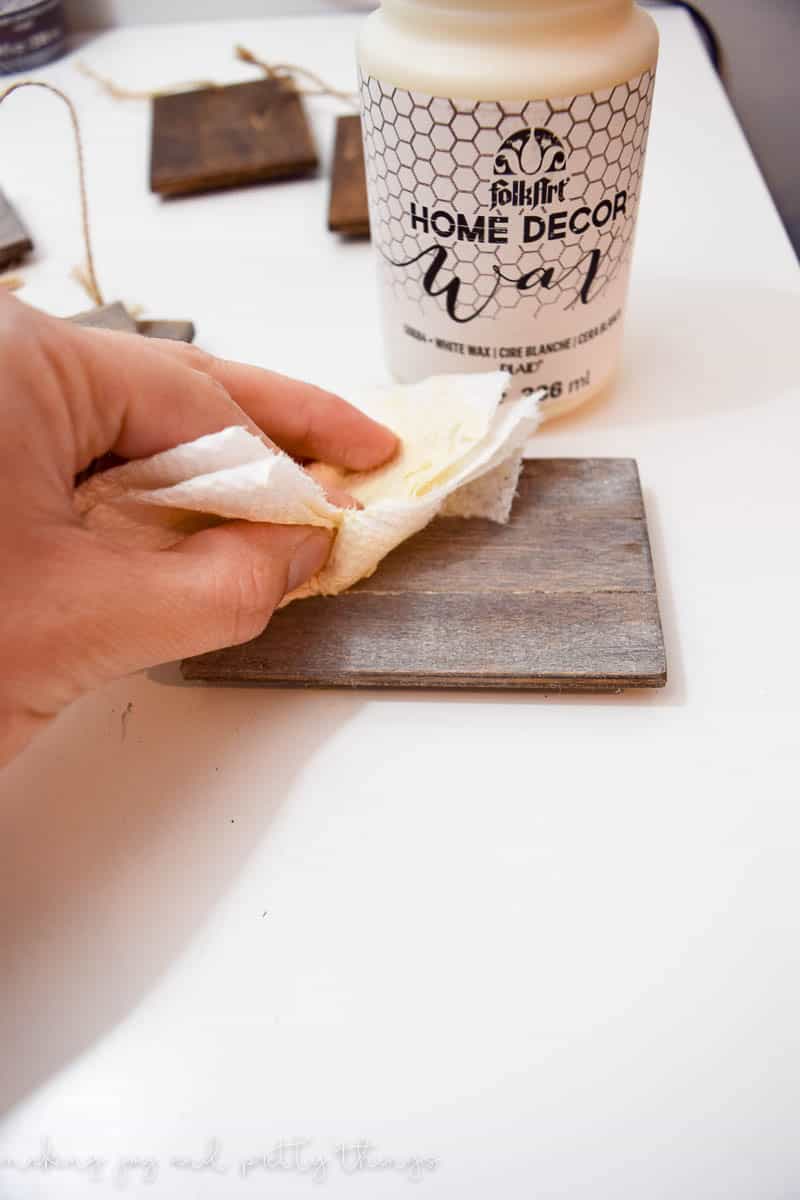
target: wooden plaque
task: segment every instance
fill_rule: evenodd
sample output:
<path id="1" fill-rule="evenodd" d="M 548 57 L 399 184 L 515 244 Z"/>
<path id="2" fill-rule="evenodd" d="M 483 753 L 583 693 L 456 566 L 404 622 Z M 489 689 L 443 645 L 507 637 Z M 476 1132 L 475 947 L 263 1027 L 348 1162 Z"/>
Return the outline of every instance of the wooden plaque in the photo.
<path id="1" fill-rule="evenodd" d="M 357 114 L 338 117 L 337 122 L 330 195 L 328 224 L 331 231 L 350 236 L 368 236 L 370 232 L 365 165 L 362 140 L 360 118 Z"/>
<path id="2" fill-rule="evenodd" d="M 170 196 L 307 174 L 317 167 L 317 156 L 302 100 L 294 88 L 281 81 L 266 79 L 222 87 L 159 96 L 153 99 L 150 180 L 151 191 Z"/>
<path id="3" fill-rule="evenodd" d="M 660 687 L 666 683 L 666 661 L 645 514 L 635 461 L 626 459 L 540 460 L 526 462 L 510 522 L 504 527 L 485 520 L 439 519 L 385 558 L 374 575 L 340 597 L 301 600 L 276 613 L 264 633 L 249 643 L 183 661 L 183 676 L 189 680 L 248 681 L 273 686 L 470 688 L 605 691 L 631 687 Z"/>
<path id="4" fill-rule="evenodd" d="M 135 319 L 122 302 L 116 301 L 75 315 L 69 318 L 71 322 L 85 327 L 100 328 L 122 332 L 138 333 L 146 337 L 192 342 L 195 336 L 195 327 L 192 321 L 159 319 Z"/>
<path id="5" fill-rule="evenodd" d="M 4 270 L 8 267 L 19 263 L 33 248 L 32 239 L 13 208 L 0 190 L 0 270 Z"/>
<path id="6" fill-rule="evenodd" d="M 180 341 L 190 343 L 194 341 L 195 335 L 195 328 L 194 323 L 190 321 L 166 319 L 141 319 L 136 321 L 136 326 L 139 333 L 146 337 Z"/>
<path id="7" fill-rule="evenodd" d="M 105 329 L 120 332 L 137 333 L 137 322 L 130 314 L 122 302 L 117 301 L 105 305 L 96 307 L 68 318 L 72 323 L 86 327 Z"/>

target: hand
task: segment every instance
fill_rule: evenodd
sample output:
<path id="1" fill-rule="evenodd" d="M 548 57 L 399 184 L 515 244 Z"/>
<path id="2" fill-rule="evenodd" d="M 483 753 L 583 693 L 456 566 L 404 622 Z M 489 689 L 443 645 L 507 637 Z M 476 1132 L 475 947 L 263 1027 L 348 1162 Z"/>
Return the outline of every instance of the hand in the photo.
<path id="1" fill-rule="evenodd" d="M 31 309 L 0 291 L 0 578 L 3 584 L 0 614 L 0 764 L 11 757 L 67 704 L 106 681 L 151 665 L 248 640 L 263 629 L 280 599 L 323 567 L 330 549 L 330 533 L 318 529 L 231 522 L 193 535 L 174 548 L 157 553 L 124 551 L 85 529 L 73 512 L 74 479 L 92 460 L 110 451 L 127 459 L 143 457 L 231 425 L 242 425 L 273 440 L 291 455 L 365 471 L 387 461 L 397 449 L 395 436 L 334 395 L 270 372 L 213 358 L 192 346 L 78 327 Z"/>

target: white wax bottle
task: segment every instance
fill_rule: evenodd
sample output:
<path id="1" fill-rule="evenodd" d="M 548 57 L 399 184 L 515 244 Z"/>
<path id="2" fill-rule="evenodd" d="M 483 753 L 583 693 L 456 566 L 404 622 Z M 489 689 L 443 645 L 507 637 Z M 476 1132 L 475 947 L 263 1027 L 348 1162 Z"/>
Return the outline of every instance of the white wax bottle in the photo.
<path id="1" fill-rule="evenodd" d="M 386 0 L 364 23 L 359 41 L 359 69 L 372 236 L 379 255 L 381 305 L 389 367 L 396 378 L 407 383 L 434 373 L 504 369 L 512 374 L 513 394 L 546 386 L 545 416 L 559 414 L 597 395 L 612 378 L 618 359 L 658 47 L 656 24 L 630 0 Z"/>

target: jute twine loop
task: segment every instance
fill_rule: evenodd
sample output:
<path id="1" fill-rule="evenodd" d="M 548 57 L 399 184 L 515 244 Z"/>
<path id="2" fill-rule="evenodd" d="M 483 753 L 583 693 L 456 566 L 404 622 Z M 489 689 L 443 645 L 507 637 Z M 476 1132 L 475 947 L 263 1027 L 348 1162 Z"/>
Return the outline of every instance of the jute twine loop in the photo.
<path id="1" fill-rule="evenodd" d="M 257 67 L 270 79 L 287 81 L 301 96 L 327 96 L 346 104 L 358 112 L 358 99 L 357 94 L 333 87 L 312 70 L 295 64 L 281 63 L 271 63 L 261 58 L 244 46 L 236 45 L 234 53 L 238 60 Z M 101 74 L 85 62 L 79 61 L 76 66 L 85 75 L 101 86 L 106 93 L 117 100 L 145 100 L 173 94 L 206 89 L 217 89 L 228 85 L 213 81 L 190 81 L 155 89 L 130 89 Z M 299 79 L 309 80 L 313 87 L 298 86 Z"/>
<path id="2" fill-rule="evenodd" d="M 71 99 L 56 86 L 41 80 L 22 80 L 12 84 L 0 92 L 0 105 L 14 92 L 25 87 L 41 88 L 57 96 L 68 108 L 74 136 L 77 157 L 80 197 L 82 231 L 86 261 L 84 285 L 93 302 L 100 307 L 104 302 L 98 281 L 94 262 L 89 215 L 83 144 L 77 112 Z"/>

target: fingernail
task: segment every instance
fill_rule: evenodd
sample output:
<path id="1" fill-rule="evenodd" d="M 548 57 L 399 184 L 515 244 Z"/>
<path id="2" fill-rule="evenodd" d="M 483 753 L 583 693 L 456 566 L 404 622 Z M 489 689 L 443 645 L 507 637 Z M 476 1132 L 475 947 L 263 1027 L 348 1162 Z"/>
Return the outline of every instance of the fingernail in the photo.
<path id="1" fill-rule="evenodd" d="M 343 489 L 334 487 L 329 487 L 325 489 L 326 499 L 335 506 L 340 508 L 354 510 L 363 510 L 364 506 L 358 499 Z"/>
<path id="2" fill-rule="evenodd" d="M 293 554 L 287 576 L 287 592 L 291 592 L 316 574 L 325 566 L 331 550 L 332 536 L 327 530 L 315 529 L 308 533 Z"/>

